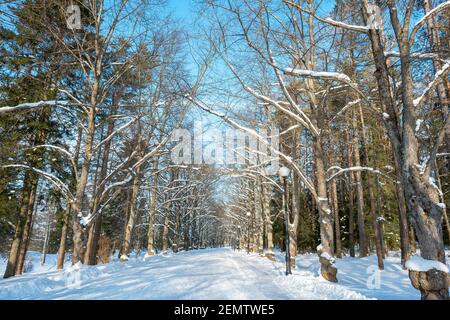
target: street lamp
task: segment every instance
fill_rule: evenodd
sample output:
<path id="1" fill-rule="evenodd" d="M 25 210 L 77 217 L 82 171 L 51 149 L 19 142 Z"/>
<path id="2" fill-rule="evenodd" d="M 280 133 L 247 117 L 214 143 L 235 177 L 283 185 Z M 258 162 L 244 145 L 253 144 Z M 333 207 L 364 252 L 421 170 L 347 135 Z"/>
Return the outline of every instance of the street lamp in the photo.
<path id="1" fill-rule="evenodd" d="M 289 168 L 285 167 L 281 167 L 279 170 L 280 181 L 282 182 L 283 186 L 283 207 L 285 223 L 285 234 L 286 258 L 285 256 L 286 262 L 286 275 L 291 274 L 292 274 L 291 270 L 290 259 L 291 261 L 290 250 L 289 227 L 289 218 L 287 200 L 287 185 L 286 178 L 289 176 L 290 172 Z"/>
<path id="2" fill-rule="evenodd" d="M 247 252 L 249 255 L 250 251 L 250 222 L 251 221 L 247 220 L 247 241 L 248 239 L 247 244 Z M 246 215 L 248 219 L 250 218 L 251 214 L 250 212 L 247 212 Z"/>

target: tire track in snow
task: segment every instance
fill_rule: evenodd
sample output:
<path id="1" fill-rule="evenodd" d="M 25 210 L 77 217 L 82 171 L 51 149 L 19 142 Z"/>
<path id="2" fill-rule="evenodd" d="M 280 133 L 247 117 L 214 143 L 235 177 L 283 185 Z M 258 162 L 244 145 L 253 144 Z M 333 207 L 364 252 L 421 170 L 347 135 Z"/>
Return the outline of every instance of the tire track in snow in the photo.
<path id="1" fill-rule="evenodd" d="M 228 258 L 242 278 L 242 280 L 250 285 L 259 289 L 259 294 L 263 294 L 263 298 L 255 297 L 248 297 L 248 299 L 294 299 L 293 295 L 286 291 L 286 288 L 280 286 L 276 280 L 278 278 L 271 269 L 265 270 L 264 262 L 271 262 L 269 261 L 265 261 L 263 257 L 251 255 L 245 256 L 240 252 L 238 253 L 228 250 Z M 276 296 L 273 295 L 275 291 Z"/>

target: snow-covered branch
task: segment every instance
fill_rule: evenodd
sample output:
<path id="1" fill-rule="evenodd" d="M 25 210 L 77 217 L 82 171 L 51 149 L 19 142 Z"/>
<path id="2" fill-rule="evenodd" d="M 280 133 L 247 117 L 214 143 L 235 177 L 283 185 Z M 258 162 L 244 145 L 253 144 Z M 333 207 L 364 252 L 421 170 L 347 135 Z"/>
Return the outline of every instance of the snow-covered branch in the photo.
<path id="1" fill-rule="evenodd" d="M 353 84 L 350 78 L 346 75 L 341 73 L 333 72 L 319 72 L 310 70 L 306 70 L 290 68 L 286 68 L 284 71 L 285 74 L 293 76 L 318 78 L 328 80 L 332 80 L 344 82 L 349 84 Z"/>
<path id="2" fill-rule="evenodd" d="M 337 170 L 337 172 L 336 172 L 329 177 L 327 178 L 327 182 L 329 182 L 339 176 L 347 172 L 362 171 L 367 171 L 375 174 L 379 174 L 384 176 L 390 179 L 387 175 L 383 174 L 380 170 L 369 167 L 356 166 L 347 168 L 342 168 L 338 166 L 332 166 L 326 171 L 332 171 Z"/>
<path id="3" fill-rule="evenodd" d="M 304 77 L 326 80 L 338 81 L 347 84 L 359 94 L 359 96 L 369 104 L 370 103 L 363 93 L 359 89 L 357 84 L 352 81 L 350 77 L 342 73 L 334 72 L 321 72 L 310 70 L 290 68 L 284 69 L 284 73 L 291 76 Z"/>
<path id="4" fill-rule="evenodd" d="M 39 108 L 47 106 L 64 106 L 70 104 L 68 103 L 70 102 L 66 101 L 48 100 L 50 101 L 43 101 L 32 103 L 25 103 L 14 106 L 10 106 L 0 107 L 0 115 L 6 114 L 9 113 L 25 111 L 30 111 Z"/>
<path id="5" fill-rule="evenodd" d="M 346 104 L 336 115 L 331 121 L 334 121 L 334 119 L 342 115 L 350 108 L 354 106 L 359 104 L 362 100 L 363 99 L 356 99 Z"/>
<path id="6" fill-rule="evenodd" d="M 1 168 L 5 169 L 12 168 L 20 168 L 30 170 L 42 176 L 49 181 L 61 191 L 64 195 L 68 197 L 70 201 L 74 201 L 75 197 L 74 196 L 70 191 L 69 187 L 65 184 L 58 178 L 55 176 L 51 174 L 36 168 L 27 165 L 21 164 L 12 164 L 8 165 L 5 165 L 0 167 Z"/>
<path id="7" fill-rule="evenodd" d="M 287 0 L 283 0 L 283 2 L 299 10 L 312 16 L 319 21 L 339 28 L 345 29 L 367 34 L 369 32 L 369 28 L 366 26 L 352 25 L 339 21 L 337 21 L 329 17 L 327 18 L 322 18 L 316 15 L 315 13 L 308 10 L 304 8 L 300 5 Z"/>
<path id="8" fill-rule="evenodd" d="M 256 98 L 261 100 L 273 106 L 279 110 L 292 118 L 297 121 L 305 127 L 309 129 L 314 136 L 319 136 L 320 134 L 318 129 L 312 124 L 311 120 L 307 117 L 305 113 L 298 108 L 296 108 L 299 113 L 299 115 L 284 107 L 280 102 L 259 93 L 248 85 L 239 75 L 232 64 L 225 57 L 225 61 L 231 71 L 235 76 L 245 90 L 251 94 Z"/>
<path id="9" fill-rule="evenodd" d="M 439 59 L 439 55 L 435 53 L 425 52 L 422 53 L 420 52 L 416 53 L 411 53 L 410 56 L 411 59 L 421 60 L 426 59 Z M 387 51 L 384 53 L 386 57 L 399 57 L 401 56 L 399 52 L 395 51 Z"/>
<path id="10" fill-rule="evenodd" d="M 42 148 L 52 149 L 57 151 L 61 153 L 67 157 L 70 160 L 73 172 L 75 177 L 77 177 L 77 166 L 73 157 L 71 153 L 67 150 L 61 147 L 53 145 L 40 145 L 32 147 L 31 148 L 31 149 Z"/>
<path id="11" fill-rule="evenodd" d="M 414 100 L 414 105 L 415 107 L 419 107 L 424 101 L 429 92 L 435 87 L 448 72 L 450 69 L 450 61 L 446 61 L 445 65 L 443 65 L 441 69 L 437 71 L 434 78 L 420 96 Z"/>
<path id="12" fill-rule="evenodd" d="M 101 147 L 101 146 L 109 141 L 116 135 L 123 131 L 129 127 L 139 119 L 137 118 L 135 118 L 133 119 L 124 125 L 113 132 L 107 137 L 99 143 L 94 147 L 94 151 Z"/>
<path id="13" fill-rule="evenodd" d="M 428 21 L 430 19 L 442 11 L 448 8 L 450 8 L 450 1 L 446 1 L 441 4 L 428 12 L 423 18 L 418 21 L 412 29 L 409 41 L 411 46 L 412 46 L 415 40 L 415 37 L 417 33 Z"/>

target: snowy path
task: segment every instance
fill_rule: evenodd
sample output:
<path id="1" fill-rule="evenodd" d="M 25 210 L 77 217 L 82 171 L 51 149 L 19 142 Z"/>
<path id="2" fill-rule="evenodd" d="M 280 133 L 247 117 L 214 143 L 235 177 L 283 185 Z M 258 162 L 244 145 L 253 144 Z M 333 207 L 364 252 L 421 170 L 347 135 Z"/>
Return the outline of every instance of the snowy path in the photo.
<path id="1" fill-rule="evenodd" d="M 272 262 L 255 254 L 248 255 L 244 252 L 234 252 L 229 248 L 199 250 L 151 257 L 145 261 L 141 258 L 132 258 L 126 263 L 114 261 L 110 264 L 92 267 L 82 266 L 80 270 L 65 269 L 64 273 L 53 270 L 37 270 L 19 277 L 0 280 L 0 299 L 197 299 L 201 300 L 205 299 L 363 299 L 367 297 L 377 297 L 374 290 L 368 290 L 366 286 L 365 264 L 360 266 L 362 260 L 352 260 L 352 265 L 344 260 L 338 264 L 342 281 L 338 284 L 328 283 L 317 275 L 318 264 L 316 255 L 298 256 L 298 267 L 292 276 L 284 277 L 284 264 L 280 261 Z M 395 290 L 390 293 L 381 290 L 379 298 L 416 298 L 417 294 L 410 286 L 401 270 L 392 270 L 399 277 L 388 283 Z M 76 277 L 80 279 L 78 288 L 69 286 Z M 353 278 L 353 272 L 359 272 L 359 279 Z"/>

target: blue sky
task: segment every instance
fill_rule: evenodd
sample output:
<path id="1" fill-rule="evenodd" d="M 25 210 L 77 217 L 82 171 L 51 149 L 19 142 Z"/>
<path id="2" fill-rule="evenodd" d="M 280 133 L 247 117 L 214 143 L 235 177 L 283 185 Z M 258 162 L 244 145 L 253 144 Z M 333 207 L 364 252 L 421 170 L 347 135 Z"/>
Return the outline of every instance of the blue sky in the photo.
<path id="1" fill-rule="evenodd" d="M 194 16 L 195 7 L 197 6 L 199 0 L 168 0 L 169 5 L 178 18 L 188 21 Z M 335 3 L 335 0 L 323 0 L 319 13 L 323 15 L 327 15 L 332 9 Z M 279 1 L 281 0 L 276 0 Z"/>
<path id="2" fill-rule="evenodd" d="M 173 11 L 178 18 L 184 19 L 188 20 L 193 17 L 199 0 L 168 0 L 169 6 L 173 7 Z M 336 1 L 332 0 L 323 0 L 319 13 L 324 14 L 322 15 L 327 15 L 333 7 Z M 275 1 L 281 1 L 277 0 Z"/>
<path id="3" fill-rule="evenodd" d="M 168 2 L 170 7 L 173 7 L 173 11 L 175 14 L 177 18 L 189 20 L 193 15 L 194 7 L 195 9 L 196 4 L 194 0 L 169 0 Z"/>

